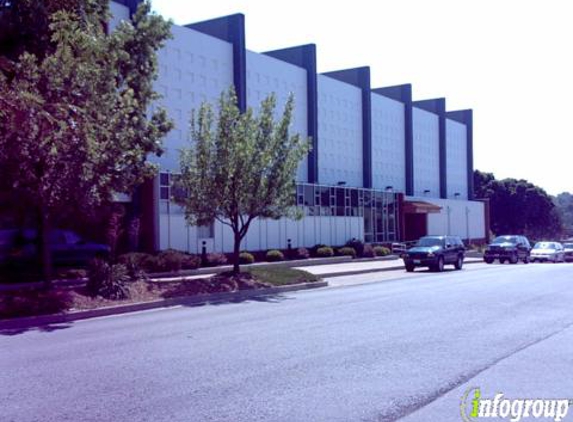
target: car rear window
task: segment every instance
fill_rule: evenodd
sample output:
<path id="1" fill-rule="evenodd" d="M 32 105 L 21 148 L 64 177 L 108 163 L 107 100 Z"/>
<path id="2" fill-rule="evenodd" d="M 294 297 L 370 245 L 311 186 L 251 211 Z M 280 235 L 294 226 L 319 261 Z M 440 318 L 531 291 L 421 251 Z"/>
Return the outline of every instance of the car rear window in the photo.
<path id="1" fill-rule="evenodd" d="M 555 243 L 549 242 L 539 242 L 535 244 L 534 248 L 537 249 L 556 249 L 557 247 Z"/>
<path id="2" fill-rule="evenodd" d="M 419 240 L 417 246 L 427 247 L 434 246 L 443 246 L 444 242 L 443 243 L 443 239 L 439 238 L 425 237 Z"/>
<path id="3" fill-rule="evenodd" d="M 494 244 L 509 243 L 517 243 L 517 237 L 515 236 L 502 236 L 495 238 L 492 243 Z"/>

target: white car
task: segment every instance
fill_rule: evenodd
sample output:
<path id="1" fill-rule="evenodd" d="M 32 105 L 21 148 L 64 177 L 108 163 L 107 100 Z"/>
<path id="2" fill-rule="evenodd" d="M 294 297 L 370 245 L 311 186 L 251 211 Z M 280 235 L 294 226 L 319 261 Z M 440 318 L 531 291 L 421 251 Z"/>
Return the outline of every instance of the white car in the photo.
<path id="1" fill-rule="evenodd" d="M 565 258 L 564 249 L 562 244 L 557 242 L 537 242 L 531 251 L 530 258 L 533 263 L 537 261 L 542 262 L 546 261 L 551 262 L 564 262 Z"/>
<path id="2" fill-rule="evenodd" d="M 573 243 L 568 243 L 563 243 L 565 259 L 566 262 L 570 262 L 573 261 Z"/>

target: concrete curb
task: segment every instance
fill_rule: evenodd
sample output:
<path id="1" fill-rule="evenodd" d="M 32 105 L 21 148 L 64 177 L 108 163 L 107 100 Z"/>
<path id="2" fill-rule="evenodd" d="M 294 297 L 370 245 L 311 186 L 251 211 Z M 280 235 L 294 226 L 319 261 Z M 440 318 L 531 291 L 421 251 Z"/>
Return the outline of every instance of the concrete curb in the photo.
<path id="1" fill-rule="evenodd" d="M 359 258 L 353 259 L 349 256 L 338 256 L 322 258 L 315 258 L 274 262 L 260 262 L 252 264 L 242 264 L 240 268 L 254 268 L 270 266 L 285 266 L 291 268 L 299 268 L 342 263 L 396 260 L 401 259 L 395 255 L 389 255 L 384 257 L 364 258 Z M 175 280 L 202 278 L 206 276 L 213 276 L 224 272 L 231 271 L 233 267 L 229 265 L 213 267 L 204 267 L 193 270 L 183 270 L 175 272 L 152 273 L 148 274 L 149 279 L 155 282 L 161 282 L 162 279 Z M 43 282 L 30 282 L 26 283 L 0 284 L 0 292 L 4 292 L 23 289 L 32 289 L 42 287 Z M 85 285 L 87 278 L 82 279 L 68 280 L 54 280 L 52 285 L 64 287 L 76 287 Z"/>
<path id="2" fill-rule="evenodd" d="M 242 264 L 240 268 L 245 269 L 272 266 L 285 266 L 290 268 L 299 267 L 307 267 L 321 265 L 348 263 L 353 261 L 360 262 L 364 260 L 384 260 L 388 257 L 358 259 L 354 260 L 349 256 L 333 256 L 335 257 L 315 258 L 274 262 L 261 262 L 250 264 Z M 233 270 L 233 265 L 224 265 L 215 267 L 204 267 L 193 270 L 183 270 L 176 272 L 150 273 L 146 275 L 153 281 L 159 281 L 163 278 L 168 279 L 191 279 L 196 277 L 210 276 Z M 0 284 L 0 292 L 23 289 L 29 289 L 42 287 L 43 282 L 30 282 L 27 283 Z M 68 280 L 53 280 L 54 286 L 73 287 L 85 285 L 87 279 Z"/>
<path id="3" fill-rule="evenodd" d="M 241 264 L 241 268 L 245 269 L 272 266 L 301 267 L 321 265 L 345 263 L 352 261 L 352 258 L 348 256 L 334 256 L 336 257 L 320 258 L 314 258 L 299 260 L 289 260 L 274 262 L 259 262 L 251 264 Z M 223 266 L 211 267 L 204 267 L 193 270 L 182 270 L 176 273 L 165 272 L 163 273 L 151 273 L 147 275 L 153 279 L 167 278 L 175 276 L 190 277 L 200 275 L 214 275 L 225 272 L 231 271 L 234 267 L 231 265 L 221 265 Z"/>
<path id="4" fill-rule="evenodd" d="M 0 320 L 0 330 L 30 328 L 36 326 L 70 322 L 85 319 L 104 316 L 124 314 L 139 311 L 161 308 L 165 308 L 180 305 L 197 306 L 211 303 L 230 302 L 238 300 L 247 300 L 253 298 L 302 290 L 306 290 L 324 287 L 328 286 L 328 282 L 324 281 L 317 282 L 273 287 L 264 289 L 244 290 L 239 291 L 188 296 L 145 302 L 114 306 L 90 310 L 74 311 L 68 313 L 47 315 Z"/>
<path id="5" fill-rule="evenodd" d="M 342 276 L 346 276 L 366 274 L 371 273 L 391 271 L 401 270 L 405 270 L 404 265 L 399 265 L 390 267 L 382 268 L 374 268 L 359 270 L 340 271 L 331 273 L 327 273 L 315 274 L 317 276 L 323 278 L 328 278 Z M 464 261 L 464 265 L 480 263 L 484 261 L 473 260 L 471 261 Z"/>

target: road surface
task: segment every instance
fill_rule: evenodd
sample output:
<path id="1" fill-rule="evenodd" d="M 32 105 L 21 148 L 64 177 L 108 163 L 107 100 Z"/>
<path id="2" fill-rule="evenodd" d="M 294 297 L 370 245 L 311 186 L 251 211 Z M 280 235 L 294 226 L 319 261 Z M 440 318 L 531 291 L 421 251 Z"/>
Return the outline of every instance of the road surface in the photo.
<path id="1" fill-rule="evenodd" d="M 183 307 L 87 320 L 29 330 L 0 331 L 0 421 L 7 422 L 117 421 L 121 422 L 258 421 L 460 421 L 460 399 L 470 387 L 479 387 L 485 397 L 502 391 L 507 397 L 540 398 L 573 398 L 573 264 L 491 265 L 472 264 L 462 271 L 403 273 L 383 273 L 357 276 L 355 285 L 286 294 L 258 300 L 197 307 Z M 565 420 L 573 420 L 573 407 Z"/>

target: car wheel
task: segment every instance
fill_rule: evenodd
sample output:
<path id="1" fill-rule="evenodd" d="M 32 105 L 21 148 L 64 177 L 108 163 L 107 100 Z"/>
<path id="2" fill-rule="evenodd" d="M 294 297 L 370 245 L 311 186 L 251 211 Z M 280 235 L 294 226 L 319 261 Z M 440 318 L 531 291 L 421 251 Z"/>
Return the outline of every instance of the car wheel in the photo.
<path id="1" fill-rule="evenodd" d="M 522 259 L 524 260 L 522 260 L 524 264 L 528 264 L 530 261 L 529 255 L 528 257 L 527 255 Z"/>
<path id="2" fill-rule="evenodd" d="M 408 263 L 405 267 L 407 272 L 413 272 L 415 268 L 415 266 L 410 264 L 409 266 Z"/>
<path id="3" fill-rule="evenodd" d="M 517 254 L 513 254 L 509 259 L 510 264 L 517 264 L 518 262 L 518 258 Z"/>
<path id="4" fill-rule="evenodd" d="M 500 264 L 504 264 L 505 262 L 505 258 L 500 258 L 499 261 Z"/>
<path id="5" fill-rule="evenodd" d="M 494 260 L 491 258 L 484 258 L 484 262 L 487 264 L 492 264 Z"/>
<path id="6" fill-rule="evenodd" d="M 444 259 L 441 255 L 439 258 L 438 256 L 438 260 L 434 268 L 436 272 L 442 272 L 444 268 Z"/>
<path id="7" fill-rule="evenodd" d="M 457 270 L 461 270 L 463 266 L 463 256 L 459 255 L 454 265 L 455 269 Z"/>

